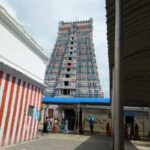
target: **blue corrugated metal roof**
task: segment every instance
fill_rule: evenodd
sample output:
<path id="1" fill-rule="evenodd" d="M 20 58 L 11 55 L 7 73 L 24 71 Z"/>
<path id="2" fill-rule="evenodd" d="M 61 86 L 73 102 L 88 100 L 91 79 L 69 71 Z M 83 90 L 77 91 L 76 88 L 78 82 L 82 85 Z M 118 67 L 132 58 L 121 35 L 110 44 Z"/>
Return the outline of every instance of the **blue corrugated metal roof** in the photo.
<path id="1" fill-rule="evenodd" d="M 43 103 L 84 103 L 84 104 L 88 103 L 92 103 L 93 105 L 93 103 L 98 104 L 105 104 L 105 103 L 109 104 L 111 100 L 110 98 L 58 98 L 54 97 L 56 98 L 52 97 L 43 97 L 42 100 Z"/>

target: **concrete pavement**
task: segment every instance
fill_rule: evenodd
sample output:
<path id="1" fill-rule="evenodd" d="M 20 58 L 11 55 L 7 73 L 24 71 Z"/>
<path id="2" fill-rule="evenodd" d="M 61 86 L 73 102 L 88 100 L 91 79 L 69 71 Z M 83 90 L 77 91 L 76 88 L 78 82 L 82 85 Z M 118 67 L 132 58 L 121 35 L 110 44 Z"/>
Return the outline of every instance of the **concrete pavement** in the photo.
<path id="1" fill-rule="evenodd" d="M 39 138 L 35 140 L 24 142 L 23 143 L 10 146 L 7 146 L 0 149 L 4 150 L 111 150 L 111 139 L 110 137 L 95 135 L 81 135 L 63 134 L 44 134 L 44 136 L 39 136 Z M 134 143 L 129 142 L 125 142 L 125 149 L 128 150 L 138 150 L 134 145 Z M 150 149 L 138 149 L 141 150 L 150 150 Z"/>

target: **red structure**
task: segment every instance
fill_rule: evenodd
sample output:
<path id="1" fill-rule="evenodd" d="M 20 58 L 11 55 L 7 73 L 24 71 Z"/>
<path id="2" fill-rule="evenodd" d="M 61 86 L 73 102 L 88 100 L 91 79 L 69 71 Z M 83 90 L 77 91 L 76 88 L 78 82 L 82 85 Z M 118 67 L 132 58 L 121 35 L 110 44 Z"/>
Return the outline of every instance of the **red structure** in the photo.
<path id="1" fill-rule="evenodd" d="M 32 106 L 36 111 L 40 111 L 42 94 L 42 88 L 29 82 L 22 79 L 17 78 L 17 77 L 5 72 L 1 70 L 0 73 L 0 86 L 2 97 L 1 101 L 0 118 L 0 125 L 3 133 L 2 138 L 1 145 L 5 145 L 5 143 L 10 144 L 16 143 L 20 142 L 24 140 L 29 140 L 36 137 L 36 133 L 38 125 L 38 120 L 31 116 L 27 115 L 27 110 L 29 113 L 29 107 Z"/>
<path id="2" fill-rule="evenodd" d="M 46 62 L 48 61 L 48 57 L 44 52 L 37 44 L 18 24 L 7 12 L 5 9 L 0 6 L 0 35 L 4 35 L 0 37 L 0 97 L 0 146 L 11 144 L 19 143 L 23 141 L 32 139 L 36 138 L 36 135 L 38 126 L 38 122 L 40 113 L 41 103 L 44 86 L 44 75 L 46 67 Z M 38 68 L 35 66 L 40 66 Z"/>

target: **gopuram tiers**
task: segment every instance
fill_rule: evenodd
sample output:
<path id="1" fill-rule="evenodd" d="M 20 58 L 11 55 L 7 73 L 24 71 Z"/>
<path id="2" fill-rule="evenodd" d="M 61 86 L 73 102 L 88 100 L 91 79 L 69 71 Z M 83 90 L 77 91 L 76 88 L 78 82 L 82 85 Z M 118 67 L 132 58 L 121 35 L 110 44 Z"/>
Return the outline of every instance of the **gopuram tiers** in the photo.
<path id="1" fill-rule="evenodd" d="M 100 82 L 99 80 L 96 62 L 95 55 L 94 47 L 92 38 L 93 26 L 93 21 L 94 20 L 90 19 L 86 21 L 65 22 L 61 21 L 60 23 L 59 21 L 59 28 L 58 35 L 48 66 L 47 64 L 47 68 L 45 76 L 45 82 L 48 87 L 46 89 L 44 93 L 45 96 L 52 97 L 103 97 L 103 93 L 101 90 Z"/>

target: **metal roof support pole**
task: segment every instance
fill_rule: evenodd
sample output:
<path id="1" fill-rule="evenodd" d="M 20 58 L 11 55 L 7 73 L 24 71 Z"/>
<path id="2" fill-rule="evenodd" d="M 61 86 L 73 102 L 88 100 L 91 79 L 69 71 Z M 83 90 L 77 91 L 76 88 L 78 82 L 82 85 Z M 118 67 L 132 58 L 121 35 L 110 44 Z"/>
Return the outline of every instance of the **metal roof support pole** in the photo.
<path id="1" fill-rule="evenodd" d="M 144 114 L 142 118 L 143 120 L 143 137 L 145 140 L 145 125 L 144 118 Z M 144 113 L 144 107 L 141 109 L 143 110 L 142 113 Z"/>
<path id="2" fill-rule="evenodd" d="M 123 12 L 122 14 L 123 9 L 122 9 L 123 4 L 123 0 L 115 0 L 115 41 L 114 58 L 114 68 L 115 66 L 114 75 L 114 103 L 113 108 L 115 104 L 115 108 L 113 116 L 114 122 L 113 128 L 114 127 L 113 131 L 114 135 L 113 134 L 114 138 L 113 144 L 114 142 L 113 149 L 114 150 L 124 150 L 124 146 L 123 129 L 123 107 L 122 84 L 122 70 L 121 72 L 122 64 L 122 54 L 123 50 L 122 31 L 122 22 Z"/>
<path id="3" fill-rule="evenodd" d="M 115 121 L 114 116 L 115 106 L 114 93 L 114 65 L 112 68 L 112 86 L 111 91 L 112 105 L 112 111 L 111 109 L 112 115 L 112 134 L 113 142 L 112 140 L 113 144 L 112 142 L 112 147 L 114 147 L 114 125 Z"/>
<path id="4" fill-rule="evenodd" d="M 79 124 L 80 118 L 80 102 L 78 105 L 78 128 L 77 133 L 79 136 L 80 128 L 80 122 Z"/>

